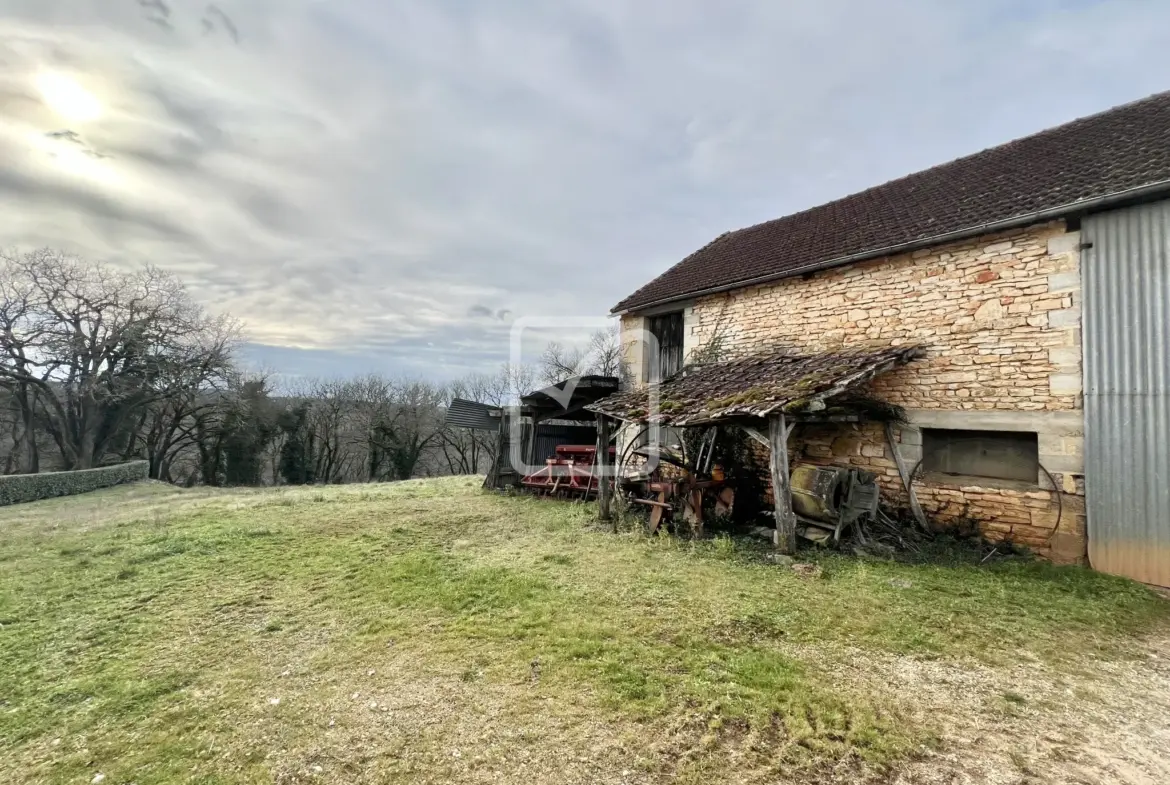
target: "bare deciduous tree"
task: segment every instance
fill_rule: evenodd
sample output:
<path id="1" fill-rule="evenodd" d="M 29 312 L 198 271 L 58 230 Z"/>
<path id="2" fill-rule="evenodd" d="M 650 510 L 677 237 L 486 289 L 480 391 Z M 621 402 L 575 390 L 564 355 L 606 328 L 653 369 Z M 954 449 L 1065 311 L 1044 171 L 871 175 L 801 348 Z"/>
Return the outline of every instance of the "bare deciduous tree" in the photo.
<path id="1" fill-rule="evenodd" d="M 395 479 L 409 479 L 416 474 L 425 452 L 440 441 L 443 425 L 441 408 L 445 401 L 443 388 L 424 381 L 411 380 L 395 383 L 393 402 L 387 415 L 375 426 L 371 443 L 383 459 L 388 470 L 383 476 Z"/>
<path id="2" fill-rule="evenodd" d="M 126 273 L 98 263 L 82 261 L 47 249 L 21 255 L 5 254 L 0 260 L 0 280 L 3 284 L 0 320 L 0 383 L 15 395 L 23 413 L 34 412 L 59 449 L 65 468 L 88 468 L 99 462 L 120 440 L 125 440 L 144 408 L 165 398 L 173 381 L 200 375 L 199 368 L 226 364 L 238 328 L 230 320 L 210 318 L 190 297 L 178 278 L 153 266 Z M 208 340 L 211 334 L 224 340 Z"/>
<path id="3" fill-rule="evenodd" d="M 605 329 L 594 331 L 585 347 L 566 346 L 556 341 L 549 342 L 539 360 L 540 375 L 544 383 L 553 384 L 574 376 L 597 375 L 623 377 L 626 372 L 620 340 L 620 327 L 615 324 Z"/>
<path id="4" fill-rule="evenodd" d="M 343 380 L 305 380 L 279 398 L 271 394 L 266 376 L 243 372 L 233 360 L 241 329 L 233 319 L 206 315 L 175 276 L 153 267 L 125 271 L 44 250 L 22 254 L 0 254 L 0 431 L 11 447 L 0 446 L 0 471 L 37 472 L 57 447 L 61 469 L 87 468 L 109 458 L 148 460 L 151 478 L 192 484 L 254 484 L 270 481 L 333 483 L 401 479 L 436 473 L 476 473 L 489 463 L 496 448 L 496 432 L 446 427 L 445 410 L 455 396 L 504 407 L 538 386 L 541 367 L 504 365 L 494 374 L 473 374 L 449 385 L 371 375 Z M 549 345 L 542 373 L 547 382 L 582 373 L 612 373 L 620 366 L 615 329 L 592 336 L 586 349 Z"/>
<path id="5" fill-rule="evenodd" d="M 622 347 L 620 337 L 620 328 L 619 324 L 614 324 L 606 329 L 597 331 L 591 336 L 588 353 L 591 360 L 590 372 L 601 376 L 623 377 L 626 372 Z"/>

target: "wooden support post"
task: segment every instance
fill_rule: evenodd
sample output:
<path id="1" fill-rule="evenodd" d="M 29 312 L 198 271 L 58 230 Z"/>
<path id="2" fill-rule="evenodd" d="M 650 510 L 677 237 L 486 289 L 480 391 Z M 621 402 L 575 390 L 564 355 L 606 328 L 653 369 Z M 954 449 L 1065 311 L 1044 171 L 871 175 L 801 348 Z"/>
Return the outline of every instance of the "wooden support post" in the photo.
<path id="1" fill-rule="evenodd" d="M 536 460 L 537 434 L 539 423 L 539 419 L 534 413 L 532 417 L 532 422 L 528 432 L 528 441 L 526 446 L 525 461 L 530 466 L 536 466 Z"/>
<path id="2" fill-rule="evenodd" d="M 689 505 L 693 515 L 693 534 L 696 539 L 702 539 L 704 534 L 704 526 L 702 505 L 703 499 L 703 491 L 700 489 L 696 489 L 689 492 Z"/>
<path id="3" fill-rule="evenodd" d="M 507 441 L 509 422 L 506 410 L 501 412 L 500 423 L 496 436 L 496 443 L 495 456 L 490 466 L 485 480 L 484 487 L 493 490 L 498 488 L 501 469 L 504 461 L 509 460 Z"/>
<path id="4" fill-rule="evenodd" d="M 775 522 L 774 545 L 783 554 L 794 554 L 796 550 L 796 517 L 792 507 L 787 440 L 791 430 L 787 424 L 784 412 L 777 412 L 769 419 L 770 464 L 775 510 Z"/>
<path id="5" fill-rule="evenodd" d="M 611 521 L 611 501 L 614 477 L 611 476 L 609 456 L 610 426 L 609 418 L 598 414 L 597 421 L 597 442 L 595 458 L 599 485 L 599 511 L 600 521 Z M 613 526 L 616 532 L 617 526 L 616 520 Z"/>

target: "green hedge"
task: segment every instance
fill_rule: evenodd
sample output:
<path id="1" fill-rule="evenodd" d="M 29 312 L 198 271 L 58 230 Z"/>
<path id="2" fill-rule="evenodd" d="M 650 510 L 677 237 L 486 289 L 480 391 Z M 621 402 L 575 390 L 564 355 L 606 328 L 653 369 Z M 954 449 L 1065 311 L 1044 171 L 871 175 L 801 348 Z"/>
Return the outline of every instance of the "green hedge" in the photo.
<path id="1" fill-rule="evenodd" d="M 0 506 L 33 501 L 60 496 L 79 494 L 124 483 L 148 479 L 149 464 L 145 461 L 135 461 L 112 466 L 74 471 L 0 476 Z"/>

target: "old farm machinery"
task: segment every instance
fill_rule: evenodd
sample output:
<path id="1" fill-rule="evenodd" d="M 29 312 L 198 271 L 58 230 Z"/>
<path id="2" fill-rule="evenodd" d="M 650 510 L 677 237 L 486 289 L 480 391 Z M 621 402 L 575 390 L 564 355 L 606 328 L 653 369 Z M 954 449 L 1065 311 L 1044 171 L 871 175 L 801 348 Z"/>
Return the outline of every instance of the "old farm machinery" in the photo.
<path id="1" fill-rule="evenodd" d="M 566 497 L 589 498 L 597 494 L 600 486 L 597 465 L 597 451 L 594 445 L 557 445 L 553 456 L 546 459 L 544 467 L 522 478 L 521 485 L 530 491 L 543 495 Z M 610 456 L 614 455 L 614 448 L 610 447 Z"/>

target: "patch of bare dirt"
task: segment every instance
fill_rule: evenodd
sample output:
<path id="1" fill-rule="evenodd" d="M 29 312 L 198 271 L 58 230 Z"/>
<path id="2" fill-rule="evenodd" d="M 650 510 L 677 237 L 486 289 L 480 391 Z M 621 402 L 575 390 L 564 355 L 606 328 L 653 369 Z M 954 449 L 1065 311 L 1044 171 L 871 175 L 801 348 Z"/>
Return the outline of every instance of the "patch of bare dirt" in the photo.
<path id="1" fill-rule="evenodd" d="M 299 684 L 295 671 L 274 683 L 272 690 L 286 693 L 279 704 L 257 700 L 249 734 L 256 747 L 266 750 L 266 764 L 276 783 L 366 782 L 403 781 L 422 783 L 610 783 L 620 785 L 651 782 L 637 751 L 637 727 L 609 722 L 585 700 L 574 705 L 541 692 L 529 673 L 519 674 L 515 685 L 487 685 L 475 679 L 472 671 L 462 676 L 430 672 L 411 661 L 384 662 L 367 673 L 339 673 L 311 685 Z"/>
<path id="2" fill-rule="evenodd" d="M 1079 673 L 1060 672 L 1023 656 L 1013 668 L 1001 669 L 902 658 L 878 659 L 871 657 L 856 661 L 854 677 L 865 682 L 883 681 L 908 700 L 922 721 L 941 730 L 941 749 L 900 767 L 891 779 L 896 785 L 1065 785 L 1165 785 L 1170 777 L 1170 638 L 1150 640 L 1139 658 L 1126 662 L 1085 661 Z"/>
<path id="3" fill-rule="evenodd" d="M 423 783 L 613 783 L 705 782 L 750 783 L 784 781 L 783 729 L 724 726 L 715 732 L 702 712 L 661 723 L 616 722 L 584 695 L 573 701 L 545 692 L 531 673 L 518 673 L 514 684 L 484 683 L 470 670 L 461 675 L 430 670 L 417 659 L 390 656 L 365 671 L 288 671 L 273 680 L 270 697 L 258 695 L 246 735 L 278 783 L 373 782 L 391 778 Z M 1085 660 L 1079 672 L 1055 668 L 1025 656 L 1008 668 L 861 653 L 839 671 L 856 688 L 897 694 L 912 720 L 941 733 L 938 746 L 886 773 L 868 772 L 860 761 L 844 761 L 801 779 L 810 783 L 880 783 L 890 785 L 1164 785 L 1170 777 L 1170 675 L 1170 639 L 1150 640 L 1140 657 L 1127 662 Z"/>

